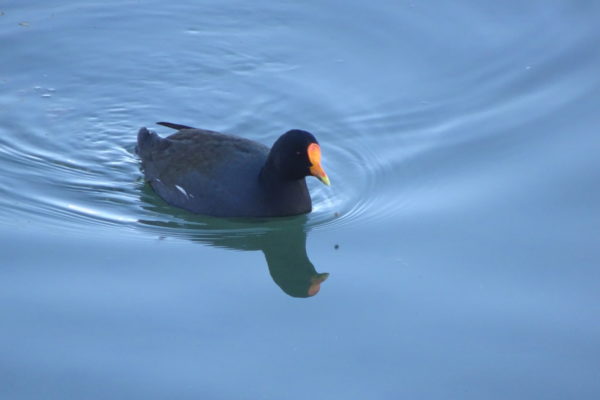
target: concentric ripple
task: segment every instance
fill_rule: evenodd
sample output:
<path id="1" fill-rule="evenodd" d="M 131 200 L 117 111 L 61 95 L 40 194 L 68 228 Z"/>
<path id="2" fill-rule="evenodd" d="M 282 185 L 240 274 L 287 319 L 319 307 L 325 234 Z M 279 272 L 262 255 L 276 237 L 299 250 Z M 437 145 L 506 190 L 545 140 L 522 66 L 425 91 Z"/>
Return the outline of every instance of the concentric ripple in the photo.
<path id="1" fill-rule="evenodd" d="M 368 63 L 370 69 L 365 73 L 363 53 L 354 51 L 355 39 L 340 47 L 336 40 L 324 41 L 321 34 L 307 30 L 296 31 L 276 18 L 265 17 L 263 23 L 239 27 L 245 19 L 218 13 L 202 20 L 192 17 L 184 24 L 165 10 L 159 21 L 170 22 L 170 34 L 144 28 L 154 25 L 155 11 L 131 20 L 119 18 L 99 3 L 84 13 L 71 5 L 51 18 L 59 26 L 73 26 L 73 30 L 55 28 L 52 24 L 40 23 L 33 29 L 18 27 L 8 33 L 19 59 L 29 59 L 29 52 L 46 61 L 32 64 L 23 75 L 21 64 L 13 64 L 0 79 L 0 110 L 3 114 L 0 130 L 0 222 L 17 225 L 39 220 L 47 226 L 78 230 L 100 229 L 174 236 L 247 235 L 300 220 L 305 229 L 336 230 L 352 224 L 376 223 L 396 218 L 408 209 L 413 213 L 458 202 L 461 198 L 493 197 L 487 176 L 476 173 L 488 163 L 481 153 L 507 158 L 523 144 L 516 128 L 528 133 L 527 124 L 554 115 L 578 101 L 593 108 L 597 90 L 595 80 L 583 86 L 594 74 L 598 60 L 592 27 L 575 31 L 551 49 L 526 23 L 498 39 L 503 45 L 468 38 L 462 64 L 418 51 L 423 44 L 436 49 L 444 43 L 429 42 L 429 24 L 413 31 L 422 42 L 396 42 Z M 152 121 L 150 116 L 235 133 L 267 144 L 287 128 L 300 127 L 314 132 L 322 144 L 324 166 L 333 184 L 327 188 L 314 179 L 308 178 L 314 209 L 307 217 L 247 221 L 222 220 L 191 214 L 165 204 L 144 184 L 133 149 L 137 128 Z M 145 32 L 139 39 L 159 44 L 150 55 L 144 46 L 124 44 L 119 53 L 113 53 L 114 36 L 93 34 L 85 46 L 96 49 L 81 56 L 82 43 L 70 39 L 98 24 L 96 10 L 103 10 L 115 23 L 111 35 Z M 59 53 L 38 38 L 51 34 L 63 47 Z M 288 35 L 284 46 L 268 47 L 274 34 Z M 377 30 L 364 31 L 365 44 L 380 42 Z M 578 11 L 559 19 L 570 29 L 579 18 Z M 393 55 L 404 49 L 425 58 L 409 59 Z M 513 47 L 512 57 L 483 57 Z M 306 47 L 310 56 L 303 59 L 290 43 Z M 530 138 L 529 147 L 540 149 L 542 137 Z M 134 87 L 123 77 L 140 76 L 140 84 Z M 439 68 L 427 69 L 432 62 L 439 62 Z M 171 41 L 179 43 L 174 54 Z M 62 63 L 53 64 L 60 53 Z"/>
<path id="2" fill-rule="evenodd" d="M 6 221 L 16 220 L 27 221 L 34 219 L 44 222 L 50 226 L 77 230 L 100 229 L 118 229 L 153 232 L 160 236 L 205 237 L 257 234 L 266 229 L 276 229 L 287 224 L 291 218 L 259 219 L 220 219 L 195 215 L 165 204 L 144 182 L 139 167 L 139 161 L 134 153 L 135 128 L 118 132 L 91 119 L 84 131 L 98 134 L 87 133 L 76 145 L 69 140 L 61 141 L 47 140 L 54 135 L 38 131 L 29 131 L 25 136 L 29 140 L 0 140 L 0 153 L 3 178 L 0 185 L 2 211 L 0 217 Z M 370 197 L 376 185 L 377 167 L 373 154 L 362 148 L 360 152 L 347 141 L 335 146 L 325 141 L 325 167 L 333 182 L 332 187 L 326 187 L 314 179 L 308 178 L 313 201 L 313 212 L 307 216 L 299 217 L 308 229 L 334 229 L 361 217 L 369 207 Z"/>

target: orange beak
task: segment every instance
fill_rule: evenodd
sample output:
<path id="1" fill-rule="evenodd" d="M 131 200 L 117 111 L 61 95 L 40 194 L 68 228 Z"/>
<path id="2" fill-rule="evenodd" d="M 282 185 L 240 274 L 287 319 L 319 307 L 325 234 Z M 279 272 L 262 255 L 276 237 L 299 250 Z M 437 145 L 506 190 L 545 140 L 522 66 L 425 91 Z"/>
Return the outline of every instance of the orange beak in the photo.
<path id="1" fill-rule="evenodd" d="M 330 186 L 330 181 L 327 175 L 323 169 L 321 165 L 321 153 L 320 146 L 316 143 L 311 143 L 308 147 L 307 152 L 308 156 L 311 166 L 309 170 L 311 174 L 319 179 L 323 183 L 328 186 Z"/>
<path id="2" fill-rule="evenodd" d="M 311 280 L 311 284 L 308 290 L 308 294 L 309 296 L 313 296 L 317 294 L 320 290 L 320 286 L 322 282 L 323 282 L 329 277 L 329 273 L 320 273 L 310 278 L 312 279 Z"/>

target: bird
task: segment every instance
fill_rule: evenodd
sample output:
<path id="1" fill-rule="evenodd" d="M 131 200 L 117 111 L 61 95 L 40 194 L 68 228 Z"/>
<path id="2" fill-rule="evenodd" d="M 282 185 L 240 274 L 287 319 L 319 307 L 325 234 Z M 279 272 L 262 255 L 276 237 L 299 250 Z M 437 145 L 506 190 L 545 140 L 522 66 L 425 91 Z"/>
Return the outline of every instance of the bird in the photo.
<path id="1" fill-rule="evenodd" d="M 156 123 L 178 131 L 164 138 L 143 126 L 138 132 L 136 151 L 141 161 L 141 166 L 145 179 L 156 193 L 169 204 L 197 214 L 218 217 L 281 217 L 305 214 L 312 211 L 312 202 L 304 177 L 313 176 L 329 187 L 330 181 L 321 164 L 321 148 L 316 138 L 309 132 L 298 129 L 289 130 L 280 136 L 270 148 L 258 142 L 234 135 L 167 122 Z"/>

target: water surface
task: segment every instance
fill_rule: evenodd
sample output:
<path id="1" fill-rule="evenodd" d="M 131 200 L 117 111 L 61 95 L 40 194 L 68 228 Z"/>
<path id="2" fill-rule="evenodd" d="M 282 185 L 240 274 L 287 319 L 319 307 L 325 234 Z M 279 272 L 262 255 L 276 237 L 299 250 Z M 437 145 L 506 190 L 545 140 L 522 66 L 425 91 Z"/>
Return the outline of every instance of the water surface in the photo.
<path id="1" fill-rule="evenodd" d="M 55 398 L 354 399 L 443 398 L 472 399 L 596 399 L 600 394 L 600 245 L 600 113 L 599 6 L 592 2 L 457 2 L 444 4 L 410 1 L 213 2 L 0 0 L 0 331 L 0 397 L 14 399 Z M 136 130 L 145 125 L 165 135 L 171 131 L 152 123 L 163 120 L 232 133 L 269 144 L 291 127 L 309 130 L 319 138 L 332 188 L 309 181 L 315 210 L 307 216 L 270 220 L 225 220 L 193 215 L 166 205 L 144 183 L 134 151 Z"/>

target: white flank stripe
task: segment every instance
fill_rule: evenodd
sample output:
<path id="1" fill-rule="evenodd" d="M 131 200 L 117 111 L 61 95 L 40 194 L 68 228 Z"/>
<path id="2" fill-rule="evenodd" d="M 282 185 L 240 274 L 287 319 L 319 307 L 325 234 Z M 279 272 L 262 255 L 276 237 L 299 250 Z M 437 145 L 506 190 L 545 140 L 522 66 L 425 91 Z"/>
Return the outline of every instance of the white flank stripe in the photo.
<path id="1" fill-rule="evenodd" d="M 189 197 L 187 192 L 186 192 L 184 188 L 178 185 L 175 185 L 176 188 L 183 194 L 187 197 Z"/>

